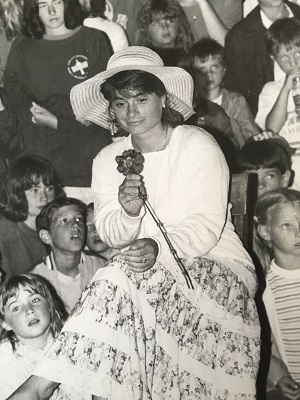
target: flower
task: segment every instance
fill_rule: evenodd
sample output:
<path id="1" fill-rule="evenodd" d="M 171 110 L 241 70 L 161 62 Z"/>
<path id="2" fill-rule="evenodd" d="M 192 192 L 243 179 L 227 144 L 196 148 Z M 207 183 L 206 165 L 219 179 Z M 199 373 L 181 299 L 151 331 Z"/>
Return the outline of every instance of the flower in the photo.
<path id="1" fill-rule="evenodd" d="M 129 174 L 140 174 L 143 170 L 143 165 L 145 160 L 143 155 L 139 152 L 138 152 L 133 149 L 129 149 L 124 151 L 121 156 L 116 156 L 116 158 L 115 159 L 118 165 L 117 170 L 121 173 L 126 176 Z"/>

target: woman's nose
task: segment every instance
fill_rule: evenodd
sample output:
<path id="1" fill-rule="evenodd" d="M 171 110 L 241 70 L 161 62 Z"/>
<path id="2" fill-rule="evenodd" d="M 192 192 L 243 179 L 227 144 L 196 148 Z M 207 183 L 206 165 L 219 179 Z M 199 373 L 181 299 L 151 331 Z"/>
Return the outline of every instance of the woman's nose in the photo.
<path id="1" fill-rule="evenodd" d="M 136 105 L 130 105 L 129 104 L 127 113 L 129 116 L 133 116 L 137 114 L 138 113 L 138 109 L 137 109 Z"/>

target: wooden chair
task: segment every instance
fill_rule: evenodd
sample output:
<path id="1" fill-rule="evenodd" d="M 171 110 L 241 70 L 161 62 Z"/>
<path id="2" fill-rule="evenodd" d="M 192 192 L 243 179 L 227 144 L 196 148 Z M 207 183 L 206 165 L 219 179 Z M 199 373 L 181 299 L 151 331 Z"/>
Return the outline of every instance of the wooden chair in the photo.
<path id="1" fill-rule="evenodd" d="M 257 195 L 257 176 L 253 174 L 240 173 L 242 174 L 233 174 L 231 178 L 231 182 L 229 195 L 229 199 L 233 206 L 232 211 L 232 217 L 234 226 L 246 249 L 252 254 L 253 228 L 254 207 Z"/>

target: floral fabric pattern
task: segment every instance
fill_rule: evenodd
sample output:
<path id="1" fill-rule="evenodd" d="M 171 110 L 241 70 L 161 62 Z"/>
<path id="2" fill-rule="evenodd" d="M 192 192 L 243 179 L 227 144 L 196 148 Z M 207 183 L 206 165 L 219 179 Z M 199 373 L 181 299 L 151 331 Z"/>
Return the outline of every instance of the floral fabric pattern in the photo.
<path id="1" fill-rule="evenodd" d="M 92 394 L 109 399 L 144 400 L 219 400 L 255 400 L 255 382 L 259 363 L 260 331 L 255 303 L 243 281 L 232 271 L 218 262 L 202 258 L 183 261 L 193 281 L 196 290 L 190 290 L 191 295 L 186 295 L 185 285 L 180 285 L 169 269 L 158 263 L 144 274 L 133 273 L 118 255 L 104 268 L 98 271 L 91 282 L 84 290 L 70 317 L 56 341 L 37 368 L 35 374 L 73 387 L 81 393 L 81 399 L 89 400 Z"/>

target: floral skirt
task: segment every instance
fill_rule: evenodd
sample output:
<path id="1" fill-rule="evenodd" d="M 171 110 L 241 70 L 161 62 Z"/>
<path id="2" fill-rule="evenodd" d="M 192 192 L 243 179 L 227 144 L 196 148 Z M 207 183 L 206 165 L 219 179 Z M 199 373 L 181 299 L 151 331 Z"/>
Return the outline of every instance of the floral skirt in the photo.
<path id="1" fill-rule="evenodd" d="M 91 282 L 84 290 L 70 317 L 55 342 L 36 369 L 35 374 L 56 382 L 60 382 L 72 388 L 70 396 L 66 395 L 60 398 L 91 400 L 91 394 L 111 400 L 200 400 L 255 399 L 255 383 L 259 364 L 260 328 L 254 298 L 256 283 L 255 275 L 249 268 L 247 282 L 239 277 L 235 271 L 218 262 L 203 258 L 183 260 L 194 284 L 194 289 L 188 289 L 185 281 L 170 269 L 159 263 L 144 274 L 133 273 L 121 258 L 116 257 L 108 265 L 97 272 Z M 247 266 L 240 264 L 240 270 L 248 270 Z"/>

